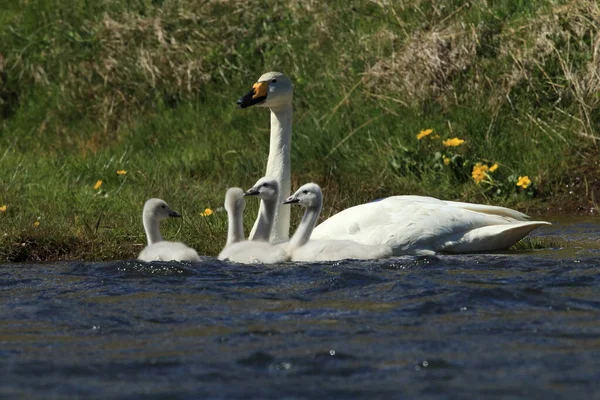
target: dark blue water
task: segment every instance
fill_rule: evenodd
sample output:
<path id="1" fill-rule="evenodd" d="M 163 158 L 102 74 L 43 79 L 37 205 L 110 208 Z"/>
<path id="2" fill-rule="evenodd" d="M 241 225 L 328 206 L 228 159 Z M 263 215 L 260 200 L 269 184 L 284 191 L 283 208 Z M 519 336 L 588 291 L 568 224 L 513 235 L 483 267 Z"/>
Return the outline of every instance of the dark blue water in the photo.
<path id="1" fill-rule="evenodd" d="M 168 399 L 245 398 L 253 399 L 412 398 L 589 398 L 600 395 L 600 254 L 594 244 L 600 235 L 599 224 L 556 225 L 537 233 L 568 239 L 561 248 L 538 251 L 431 257 L 404 257 L 381 261 L 267 266 L 239 266 L 208 259 L 196 264 L 160 263 L 149 265 L 131 261 L 104 263 L 66 263 L 0 266 L 0 396 L 7 398 L 121 398 Z"/>

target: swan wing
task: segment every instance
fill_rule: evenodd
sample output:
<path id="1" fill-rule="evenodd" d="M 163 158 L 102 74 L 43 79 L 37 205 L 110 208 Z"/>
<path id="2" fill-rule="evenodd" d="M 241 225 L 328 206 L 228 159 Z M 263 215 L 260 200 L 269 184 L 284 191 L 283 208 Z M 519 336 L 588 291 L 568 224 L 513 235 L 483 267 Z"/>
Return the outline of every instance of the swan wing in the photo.
<path id="1" fill-rule="evenodd" d="M 521 221 L 503 225 L 493 225 L 476 228 L 465 233 L 444 238 L 442 243 L 438 243 L 438 247 L 445 252 L 455 253 L 491 251 L 505 249 L 511 246 L 523 238 L 530 232 L 538 227 L 545 225 L 550 225 L 550 223 L 542 221 Z"/>
<path id="2" fill-rule="evenodd" d="M 442 200 L 435 198 L 426 196 L 406 195 L 400 196 L 393 196 L 379 200 L 392 203 L 411 202 L 426 203 L 444 205 L 448 205 L 453 207 L 465 209 L 481 213 L 493 215 L 497 215 L 506 217 L 521 221 L 525 221 L 530 219 L 529 216 L 521 212 L 504 207 L 479 204 Z"/>
<path id="3" fill-rule="evenodd" d="M 446 204 L 451 206 L 481 213 L 492 215 L 496 215 L 514 219 L 518 221 L 526 221 L 531 220 L 529 216 L 521 212 L 504 207 L 486 205 L 469 203 L 449 201 L 446 201 Z"/>

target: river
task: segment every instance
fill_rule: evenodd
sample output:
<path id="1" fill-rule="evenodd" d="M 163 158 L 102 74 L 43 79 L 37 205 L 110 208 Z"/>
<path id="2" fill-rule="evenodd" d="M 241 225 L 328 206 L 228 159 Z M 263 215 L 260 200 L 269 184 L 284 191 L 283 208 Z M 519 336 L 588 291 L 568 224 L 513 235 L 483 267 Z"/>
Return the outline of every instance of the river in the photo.
<path id="1" fill-rule="evenodd" d="M 265 266 L 247 266 L 224 263 L 208 256 L 199 263 L 80 262 L 0 265 L 0 397 L 9 398 L 237 399 L 432 398 L 591 398 L 600 394 L 600 218 L 561 222 L 536 230 L 535 235 L 562 239 L 560 248 L 483 254 L 398 257 L 388 260 Z"/>

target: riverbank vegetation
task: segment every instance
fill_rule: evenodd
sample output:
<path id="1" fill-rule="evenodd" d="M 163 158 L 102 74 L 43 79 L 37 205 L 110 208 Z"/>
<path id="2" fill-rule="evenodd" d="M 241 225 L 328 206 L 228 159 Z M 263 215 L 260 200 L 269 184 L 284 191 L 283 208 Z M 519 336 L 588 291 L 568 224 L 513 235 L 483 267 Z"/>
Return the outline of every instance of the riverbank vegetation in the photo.
<path id="1" fill-rule="evenodd" d="M 262 109 L 237 110 L 235 103 L 264 71 L 284 71 L 295 82 L 295 113 L 292 155 L 294 188 L 307 181 L 319 182 L 326 195 L 324 217 L 352 205 L 393 194 L 423 194 L 447 199 L 503 205 L 532 213 L 597 210 L 600 129 L 600 6 L 593 0 L 354 1 L 212 0 L 102 0 L 98 1 L 20 0 L 9 2 L 0 17 L 0 261 L 75 259 L 98 260 L 135 257 L 145 242 L 140 217 L 145 199 L 159 196 L 184 215 L 184 221 L 163 223 L 165 237 L 186 242 L 203 254 L 215 255 L 225 242 L 226 216 L 221 207 L 228 186 L 250 187 L 263 173 L 268 150 L 269 114 Z M 258 206 L 250 201 L 246 213 L 247 232 Z"/>

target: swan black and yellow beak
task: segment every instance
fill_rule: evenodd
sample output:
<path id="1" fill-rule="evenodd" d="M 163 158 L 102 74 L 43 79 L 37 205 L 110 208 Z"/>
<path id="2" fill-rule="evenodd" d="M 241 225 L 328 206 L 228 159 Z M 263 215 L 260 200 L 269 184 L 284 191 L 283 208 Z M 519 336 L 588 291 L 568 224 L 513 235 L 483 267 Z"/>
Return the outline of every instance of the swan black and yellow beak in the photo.
<path id="1" fill-rule="evenodd" d="M 300 200 L 297 198 L 293 196 L 289 196 L 283 203 L 284 204 L 290 204 L 299 203 Z"/>
<path id="2" fill-rule="evenodd" d="M 180 218 L 183 216 L 177 212 L 173 211 L 172 210 L 169 214 L 169 217 L 173 217 Z"/>
<path id="3" fill-rule="evenodd" d="M 244 96 L 239 99 L 237 103 L 240 109 L 243 109 L 264 102 L 267 98 L 267 94 L 269 86 L 268 82 L 258 82 L 253 85 L 251 90 Z"/>

